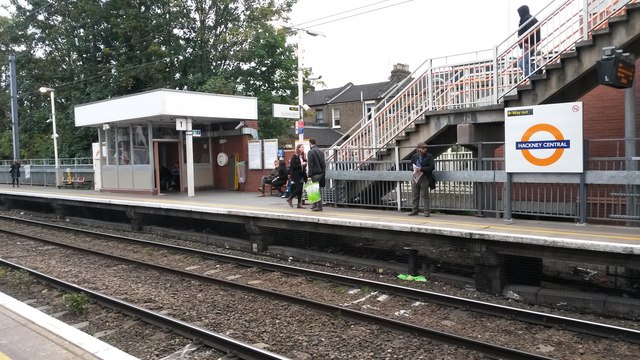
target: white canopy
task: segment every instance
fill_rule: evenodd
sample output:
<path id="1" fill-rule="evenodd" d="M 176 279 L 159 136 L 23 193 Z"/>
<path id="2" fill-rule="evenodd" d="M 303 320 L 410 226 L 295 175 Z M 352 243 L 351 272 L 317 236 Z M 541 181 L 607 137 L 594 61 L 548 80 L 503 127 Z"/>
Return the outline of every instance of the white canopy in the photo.
<path id="1" fill-rule="evenodd" d="M 239 120 L 258 120 L 257 99 L 253 97 L 222 95 L 166 89 L 159 89 L 141 93 L 74 106 L 75 126 L 95 126 L 110 123 L 135 123 L 144 120 L 168 124 L 174 122 L 176 118 L 191 118 L 194 123 L 202 123 L 234 121 Z"/>

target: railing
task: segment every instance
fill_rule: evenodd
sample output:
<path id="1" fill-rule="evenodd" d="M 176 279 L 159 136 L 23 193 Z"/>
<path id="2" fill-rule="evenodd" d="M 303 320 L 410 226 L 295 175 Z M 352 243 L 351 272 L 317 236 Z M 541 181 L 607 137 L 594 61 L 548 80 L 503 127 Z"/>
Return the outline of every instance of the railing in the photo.
<path id="1" fill-rule="evenodd" d="M 447 111 L 498 104 L 504 96 L 512 92 L 516 87 L 527 79 L 517 65 L 523 56 L 520 49 L 527 40 L 527 36 L 518 38 L 517 30 L 495 48 L 491 49 L 427 60 L 400 84 L 392 89 L 375 108 L 331 147 L 326 154 L 328 160 L 346 161 L 355 150 L 359 153 L 359 161 L 365 161 L 376 155 L 378 151 L 409 127 L 427 111 Z M 534 16 L 541 21 L 530 31 L 542 30 L 542 39 L 537 43 L 533 63 L 533 74 L 548 64 L 559 60 L 560 54 L 574 50 L 577 43 L 590 37 L 593 30 L 603 27 L 610 17 L 622 13 L 626 4 L 636 2 L 638 0 L 554 0 Z"/>
<path id="2" fill-rule="evenodd" d="M 54 159 L 25 159 L 20 161 L 21 166 L 20 171 L 21 171 L 20 184 L 26 185 L 43 186 L 56 186 L 55 163 Z M 92 158 L 59 158 L 59 164 L 61 180 L 69 178 L 74 179 L 83 178 L 88 182 L 92 182 L 94 178 L 93 162 Z M 11 184 L 12 180 L 9 170 L 13 160 L 0 160 L 0 183 Z"/>
<path id="3" fill-rule="evenodd" d="M 437 185 L 431 193 L 431 208 L 438 211 L 506 217 L 517 216 L 545 217 L 555 219 L 571 219 L 577 222 L 606 222 L 618 224 L 640 226 L 640 157 L 628 158 L 613 152 L 628 139 L 587 140 L 586 148 L 598 156 L 590 156 L 586 161 L 584 177 L 579 174 L 512 174 L 509 178 L 504 171 L 504 161 L 503 157 L 483 158 L 465 152 L 452 154 L 445 152 L 435 160 Z M 350 206 L 383 208 L 400 210 L 411 208 L 411 164 L 395 155 L 396 160 L 360 161 L 354 157 L 345 161 L 328 161 L 328 185 L 323 191 L 323 199 L 337 206 Z M 477 147 L 487 146 L 496 147 L 502 143 L 473 144 Z M 597 149 L 609 149 L 605 154 L 613 156 L 600 156 Z M 586 189 L 584 202 L 580 195 L 582 186 Z M 392 151 L 398 154 L 403 150 L 397 146 Z M 433 145 L 432 152 L 441 152 Z M 446 150 L 451 145 L 440 145 Z M 373 152 L 381 149 L 365 149 Z"/>

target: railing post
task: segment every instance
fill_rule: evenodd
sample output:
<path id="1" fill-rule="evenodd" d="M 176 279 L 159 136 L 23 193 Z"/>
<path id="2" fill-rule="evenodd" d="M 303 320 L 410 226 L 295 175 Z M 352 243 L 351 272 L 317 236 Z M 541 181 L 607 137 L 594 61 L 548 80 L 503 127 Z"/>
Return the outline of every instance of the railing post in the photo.
<path id="1" fill-rule="evenodd" d="M 588 151 L 589 147 L 588 140 L 583 140 L 583 171 L 580 175 L 579 194 L 579 221 L 578 225 L 586 225 L 587 198 L 586 177 L 586 172 L 588 168 Z"/>
<path id="2" fill-rule="evenodd" d="M 589 18 L 589 13 L 588 8 L 589 0 L 583 0 L 582 19 L 582 24 L 583 40 L 588 40 L 589 24 L 588 22 Z"/>
<path id="3" fill-rule="evenodd" d="M 333 188 L 332 186 L 333 193 L 334 207 L 336 207 L 337 209 L 338 201 L 338 193 L 337 189 L 339 185 L 340 180 L 332 180 L 333 182 Z M 333 155 L 332 153 L 334 165 L 334 171 L 338 171 L 338 163 L 337 150 L 335 147 L 334 149 L 332 149 Z"/>
<path id="4" fill-rule="evenodd" d="M 433 78 L 432 63 L 432 59 L 428 59 L 427 74 L 427 84 L 428 110 L 434 110 L 434 100 L 435 100 L 433 96 L 434 92 L 433 91 Z"/>
<path id="5" fill-rule="evenodd" d="M 401 185 L 401 181 L 397 181 L 396 186 L 396 196 L 397 210 L 400 212 L 402 208 L 402 204 L 401 203 L 402 199 L 401 192 L 402 188 Z M 394 146 L 394 152 L 396 171 L 400 173 L 400 163 L 399 150 L 398 146 Z"/>
<path id="6" fill-rule="evenodd" d="M 494 46 L 493 51 L 493 67 L 494 71 L 493 72 L 493 85 L 494 83 L 493 90 L 492 99 L 494 104 L 498 104 L 498 91 L 499 87 L 498 80 L 498 50 L 497 46 Z"/>
<path id="7" fill-rule="evenodd" d="M 479 182 L 474 183 L 475 192 L 474 190 L 476 202 L 476 216 L 480 217 L 484 216 L 483 215 L 482 211 L 483 207 L 482 201 L 484 197 L 484 183 Z M 483 151 L 483 145 L 480 141 L 477 148 L 477 160 L 476 171 L 482 171 Z"/>
<path id="8" fill-rule="evenodd" d="M 504 204 L 504 221 L 512 221 L 511 198 L 511 190 L 512 174 L 507 172 L 506 175 L 506 180 L 505 187 L 506 193 L 503 200 Z"/>

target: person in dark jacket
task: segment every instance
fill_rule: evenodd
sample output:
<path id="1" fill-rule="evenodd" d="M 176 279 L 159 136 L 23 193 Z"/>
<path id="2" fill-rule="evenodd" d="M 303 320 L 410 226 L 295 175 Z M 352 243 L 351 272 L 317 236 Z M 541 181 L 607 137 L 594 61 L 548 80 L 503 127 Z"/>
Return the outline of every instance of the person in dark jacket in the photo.
<path id="1" fill-rule="evenodd" d="M 417 146 L 417 152 L 411 157 L 411 162 L 413 169 L 413 175 L 411 183 L 412 195 L 412 211 L 407 215 L 412 216 L 418 215 L 420 200 L 422 199 L 424 210 L 424 217 L 430 217 L 429 181 L 435 168 L 433 156 L 427 152 L 427 143 L 419 143 Z"/>
<path id="2" fill-rule="evenodd" d="M 530 14 L 529 8 L 526 4 L 516 9 L 520 17 L 518 30 L 519 46 L 523 51 L 523 56 L 518 62 L 518 66 L 522 69 L 524 76 L 527 77 L 533 72 L 534 68 L 531 63 L 531 57 L 535 55 L 537 42 L 538 43 L 541 37 L 540 32 L 540 28 L 538 27 L 533 31 L 530 30 L 538 23 L 538 20 Z"/>
<path id="3" fill-rule="evenodd" d="M 325 176 L 326 166 L 324 152 L 317 147 L 315 138 L 309 139 L 310 149 L 307 155 L 308 161 L 308 172 L 312 182 L 318 182 L 320 188 L 324 188 L 325 184 Z M 311 210 L 314 211 L 322 211 L 323 209 L 322 198 L 317 202 L 313 203 Z"/>
<path id="4" fill-rule="evenodd" d="M 292 201 L 295 196 L 298 200 L 297 208 L 305 208 L 302 204 L 302 197 L 303 187 L 306 177 L 305 167 L 306 165 L 306 160 L 304 154 L 304 144 L 299 144 L 296 148 L 295 153 L 291 158 L 289 172 L 289 179 L 291 183 L 291 193 L 287 200 L 288 204 L 293 207 Z"/>
<path id="5" fill-rule="evenodd" d="M 19 179 L 21 174 L 20 172 L 20 168 L 21 164 L 16 160 L 13 161 L 15 162 L 11 165 L 10 169 L 10 173 L 12 178 L 12 183 L 13 187 L 19 187 Z"/>
<path id="6" fill-rule="evenodd" d="M 265 190 L 265 184 L 270 184 L 274 188 L 280 189 L 287 181 L 288 177 L 286 165 L 284 160 L 274 160 L 274 168 L 269 176 L 263 176 L 261 180 L 261 184 L 258 189 L 262 194 L 259 196 L 264 196 Z M 284 195 L 283 194 L 282 190 L 279 195 L 280 196 Z"/>

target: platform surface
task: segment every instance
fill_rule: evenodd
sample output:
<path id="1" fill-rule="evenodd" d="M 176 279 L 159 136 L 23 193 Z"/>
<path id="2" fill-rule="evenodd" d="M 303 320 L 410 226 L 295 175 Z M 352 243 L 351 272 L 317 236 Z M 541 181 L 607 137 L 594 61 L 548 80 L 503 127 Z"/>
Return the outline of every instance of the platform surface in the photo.
<path id="1" fill-rule="evenodd" d="M 75 360 L 79 359 L 86 360 L 96 359 L 113 360 L 132 360 L 137 359 L 87 334 L 41 312 L 5 294 L 0 293 L 0 360 Z"/>
<path id="2" fill-rule="evenodd" d="M 143 195 L 102 192 L 93 190 L 65 189 L 25 186 L 13 189 L 10 185 L 0 185 L 0 193 L 23 196 L 62 199 L 74 201 L 149 207 L 282 220 L 306 222 L 321 224 L 428 234 L 549 246 L 640 255 L 640 227 L 586 224 L 582 225 L 569 222 L 515 219 L 509 222 L 499 218 L 456 215 L 436 213 L 427 218 L 420 216 L 409 217 L 406 212 L 391 210 L 361 209 L 350 207 L 335 207 L 325 204 L 323 212 L 313 212 L 309 209 L 290 208 L 285 200 L 277 196 L 269 196 L 259 197 L 259 193 L 218 190 L 196 192 L 192 198 L 185 193 L 174 192 L 161 195 Z"/>

